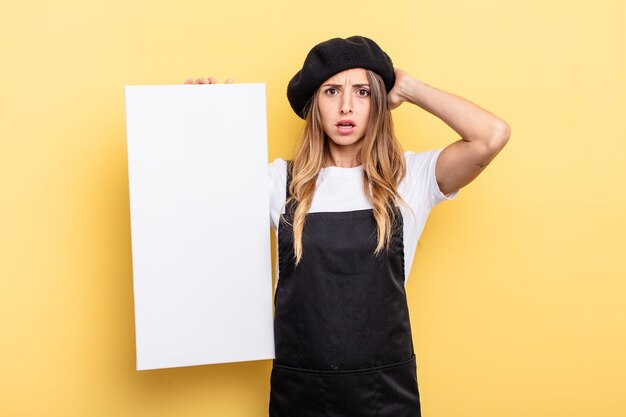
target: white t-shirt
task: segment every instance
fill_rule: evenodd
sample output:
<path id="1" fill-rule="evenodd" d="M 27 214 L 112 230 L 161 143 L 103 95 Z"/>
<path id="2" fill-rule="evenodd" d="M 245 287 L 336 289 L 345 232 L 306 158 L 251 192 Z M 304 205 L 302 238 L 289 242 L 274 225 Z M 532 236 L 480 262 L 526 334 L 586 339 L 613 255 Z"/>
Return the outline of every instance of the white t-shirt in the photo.
<path id="1" fill-rule="evenodd" d="M 438 156 L 444 148 L 418 153 L 408 151 L 404 153 L 406 164 L 406 176 L 398 187 L 399 194 L 409 206 L 410 212 L 404 204 L 399 204 L 403 219 L 404 254 L 405 266 L 405 284 L 409 275 L 418 241 L 420 237 L 431 209 L 441 201 L 454 199 L 458 192 L 446 196 L 440 191 L 435 176 L 435 167 Z M 319 174 L 313 199 L 309 212 L 341 212 L 368 209 L 374 207 L 365 195 L 363 187 L 363 167 L 343 168 L 333 166 L 322 169 Z M 281 212 L 284 213 L 284 205 L 286 198 L 286 178 L 287 162 L 277 157 L 269 166 L 270 212 L 270 223 L 276 234 Z M 278 275 L 278 264 L 276 270 Z"/>

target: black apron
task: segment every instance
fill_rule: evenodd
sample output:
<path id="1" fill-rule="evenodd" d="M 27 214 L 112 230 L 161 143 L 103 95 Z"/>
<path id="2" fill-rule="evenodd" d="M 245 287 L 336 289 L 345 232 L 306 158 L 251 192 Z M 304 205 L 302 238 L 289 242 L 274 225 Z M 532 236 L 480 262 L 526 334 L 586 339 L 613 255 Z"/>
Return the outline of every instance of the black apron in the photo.
<path id="1" fill-rule="evenodd" d="M 396 218 L 389 250 L 378 256 L 373 254 L 377 243 L 376 223 L 371 209 L 342 212 L 308 213 L 303 233 L 303 255 L 299 265 L 295 267 L 292 222 L 295 205 L 289 204 L 278 226 L 279 277 L 274 302 L 275 359 L 272 365 L 269 417 L 417 417 L 421 415 L 414 353 L 404 283 L 404 253 L 402 215 L 396 206 Z M 287 199 L 291 177 L 291 163 L 287 169 Z"/>

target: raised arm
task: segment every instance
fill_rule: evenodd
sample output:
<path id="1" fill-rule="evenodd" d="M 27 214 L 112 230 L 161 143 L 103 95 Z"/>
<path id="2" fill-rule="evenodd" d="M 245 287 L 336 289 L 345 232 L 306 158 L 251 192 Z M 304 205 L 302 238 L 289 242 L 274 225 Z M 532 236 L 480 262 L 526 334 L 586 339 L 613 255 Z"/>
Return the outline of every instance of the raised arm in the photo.
<path id="1" fill-rule="evenodd" d="M 510 135 L 509 125 L 503 120 L 475 104 L 459 96 L 440 90 L 414 78 L 402 70 L 396 68 L 396 82 L 394 87 L 388 95 L 388 101 L 391 108 L 395 108 L 404 102 L 410 102 L 438 117 L 460 135 L 462 139 L 448 145 L 440 155 L 436 167 L 436 178 L 441 191 L 445 194 L 449 194 L 458 190 L 468 184 L 478 176 L 508 142 Z"/>

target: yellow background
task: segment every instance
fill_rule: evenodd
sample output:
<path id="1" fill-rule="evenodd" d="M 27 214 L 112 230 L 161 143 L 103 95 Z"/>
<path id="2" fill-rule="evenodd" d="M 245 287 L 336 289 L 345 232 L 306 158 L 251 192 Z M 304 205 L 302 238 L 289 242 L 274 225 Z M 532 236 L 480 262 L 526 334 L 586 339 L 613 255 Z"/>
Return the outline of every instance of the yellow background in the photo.
<path id="1" fill-rule="evenodd" d="M 119 0 L 94 2 L 73 0 L 0 2 L 0 331 L 0 416 L 264 416 L 268 407 L 270 360 L 141 372 L 135 371 L 134 321 L 123 85 L 176 84 L 191 76 L 233 77 L 238 82 L 267 82 L 270 159 L 289 156 L 302 125 L 287 105 L 285 86 L 313 44 L 335 36 L 366 35 L 376 40 L 401 68 L 432 85 L 470 99 L 509 121 L 513 134 L 508 146 L 475 182 L 433 211 L 420 244 L 408 287 L 423 412 L 425 417 L 580 416 L 619 417 L 626 416 L 626 121 L 626 7 L 624 1 L 411 1 L 311 2 L 234 0 L 218 2 Z M 394 112 L 398 135 L 405 148 L 418 151 L 444 146 L 458 137 L 438 119 L 406 103 Z"/>

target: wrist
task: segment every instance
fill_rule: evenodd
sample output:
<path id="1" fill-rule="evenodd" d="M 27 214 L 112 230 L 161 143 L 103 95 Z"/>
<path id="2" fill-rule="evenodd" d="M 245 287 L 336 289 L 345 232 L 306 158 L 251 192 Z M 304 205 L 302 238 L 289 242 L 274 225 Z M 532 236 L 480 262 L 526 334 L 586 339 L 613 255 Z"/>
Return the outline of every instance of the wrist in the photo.
<path id="1" fill-rule="evenodd" d="M 398 87 L 398 94 L 402 99 L 404 101 L 409 102 L 413 104 L 418 104 L 420 100 L 421 92 L 426 84 L 419 80 L 410 76 L 405 76 L 402 81 Z"/>

